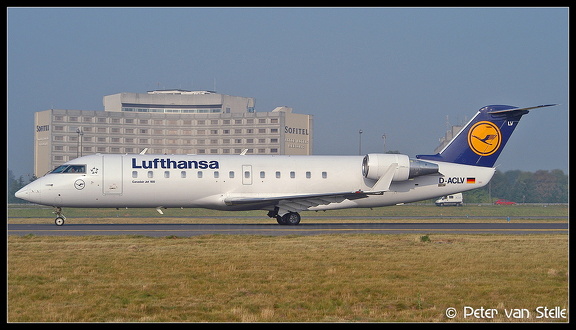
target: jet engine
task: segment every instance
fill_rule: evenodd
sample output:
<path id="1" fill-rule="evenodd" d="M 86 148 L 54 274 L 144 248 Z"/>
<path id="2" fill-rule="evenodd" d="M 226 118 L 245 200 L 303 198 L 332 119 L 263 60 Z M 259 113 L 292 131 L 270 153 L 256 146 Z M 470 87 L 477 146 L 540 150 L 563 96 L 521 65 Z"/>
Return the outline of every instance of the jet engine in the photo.
<path id="1" fill-rule="evenodd" d="M 438 173 L 439 168 L 437 164 L 432 163 L 416 159 L 410 159 L 407 155 L 397 154 L 368 154 L 363 158 L 362 170 L 363 176 L 369 179 L 377 180 L 387 172 L 391 164 L 398 163 L 392 181 L 404 181 L 419 176 Z"/>

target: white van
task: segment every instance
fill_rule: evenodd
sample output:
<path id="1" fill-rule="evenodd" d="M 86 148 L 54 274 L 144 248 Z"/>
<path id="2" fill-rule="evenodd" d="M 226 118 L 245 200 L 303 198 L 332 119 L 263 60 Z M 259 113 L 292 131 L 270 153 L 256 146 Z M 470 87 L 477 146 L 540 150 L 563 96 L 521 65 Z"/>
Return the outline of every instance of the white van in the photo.
<path id="1" fill-rule="evenodd" d="M 435 205 L 438 206 L 462 206 L 463 204 L 463 197 L 462 193 L 458 193 L 450 195 L 444 196 L 443 196 L 439 199 L 435 201 Z"/>

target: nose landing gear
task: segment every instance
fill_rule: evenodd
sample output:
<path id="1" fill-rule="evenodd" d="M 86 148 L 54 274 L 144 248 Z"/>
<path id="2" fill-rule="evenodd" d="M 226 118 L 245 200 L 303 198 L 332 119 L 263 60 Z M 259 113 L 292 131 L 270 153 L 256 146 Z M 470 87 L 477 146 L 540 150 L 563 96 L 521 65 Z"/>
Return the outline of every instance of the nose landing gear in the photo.
<path id="1" fill-rule="evenodd" d="M 59 207 L 55 207 L 55 209 L 53 213 L 56 214 L 55 223 L 58 226 L 62 226 L 64 223 L 66 218 L 62 213 L 62 209 Z"/>

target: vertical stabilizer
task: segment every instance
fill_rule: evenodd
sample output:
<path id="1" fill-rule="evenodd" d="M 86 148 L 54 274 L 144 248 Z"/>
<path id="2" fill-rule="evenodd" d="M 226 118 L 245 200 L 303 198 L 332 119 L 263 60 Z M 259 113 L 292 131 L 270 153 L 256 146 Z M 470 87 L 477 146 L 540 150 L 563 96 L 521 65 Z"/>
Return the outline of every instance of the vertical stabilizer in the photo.
<path id="1" fill-rule="evenodd" d="M 417 155 L 417 159 L 439 161 L 478 166 L 493 167 L 497 159 L 518 123 L 523 115 L 529 113 L 529 110 L 544 107 L 553 106 L 556 104 L 548 104 L 525 108 L 521 108 L 505 105 L 492 105 L 481 108 L 476 114 L 456 136 L 436 155 Z"/>

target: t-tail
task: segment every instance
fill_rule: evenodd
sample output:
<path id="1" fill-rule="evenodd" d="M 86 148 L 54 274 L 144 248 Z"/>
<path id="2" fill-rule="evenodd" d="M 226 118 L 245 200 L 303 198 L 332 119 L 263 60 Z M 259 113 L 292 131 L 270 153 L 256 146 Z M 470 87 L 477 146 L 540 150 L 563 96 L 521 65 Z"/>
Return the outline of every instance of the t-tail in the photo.
<path id="1" fill-rule="evenodd" d="M 521 108 L 505 105 L 492 105 L 481 108 L 471 120 L 466 125 L 438 154 L 432 155 L 417 155 L 417 159 L 447 162 L 469 165 L 488 167 L 493 167 L 502 150 L 516 127 L 522 116 L 528 113 L 533 109 L 547 107 L 557 105 L 555 104 L 548 104 L 531 107 Z"/>

